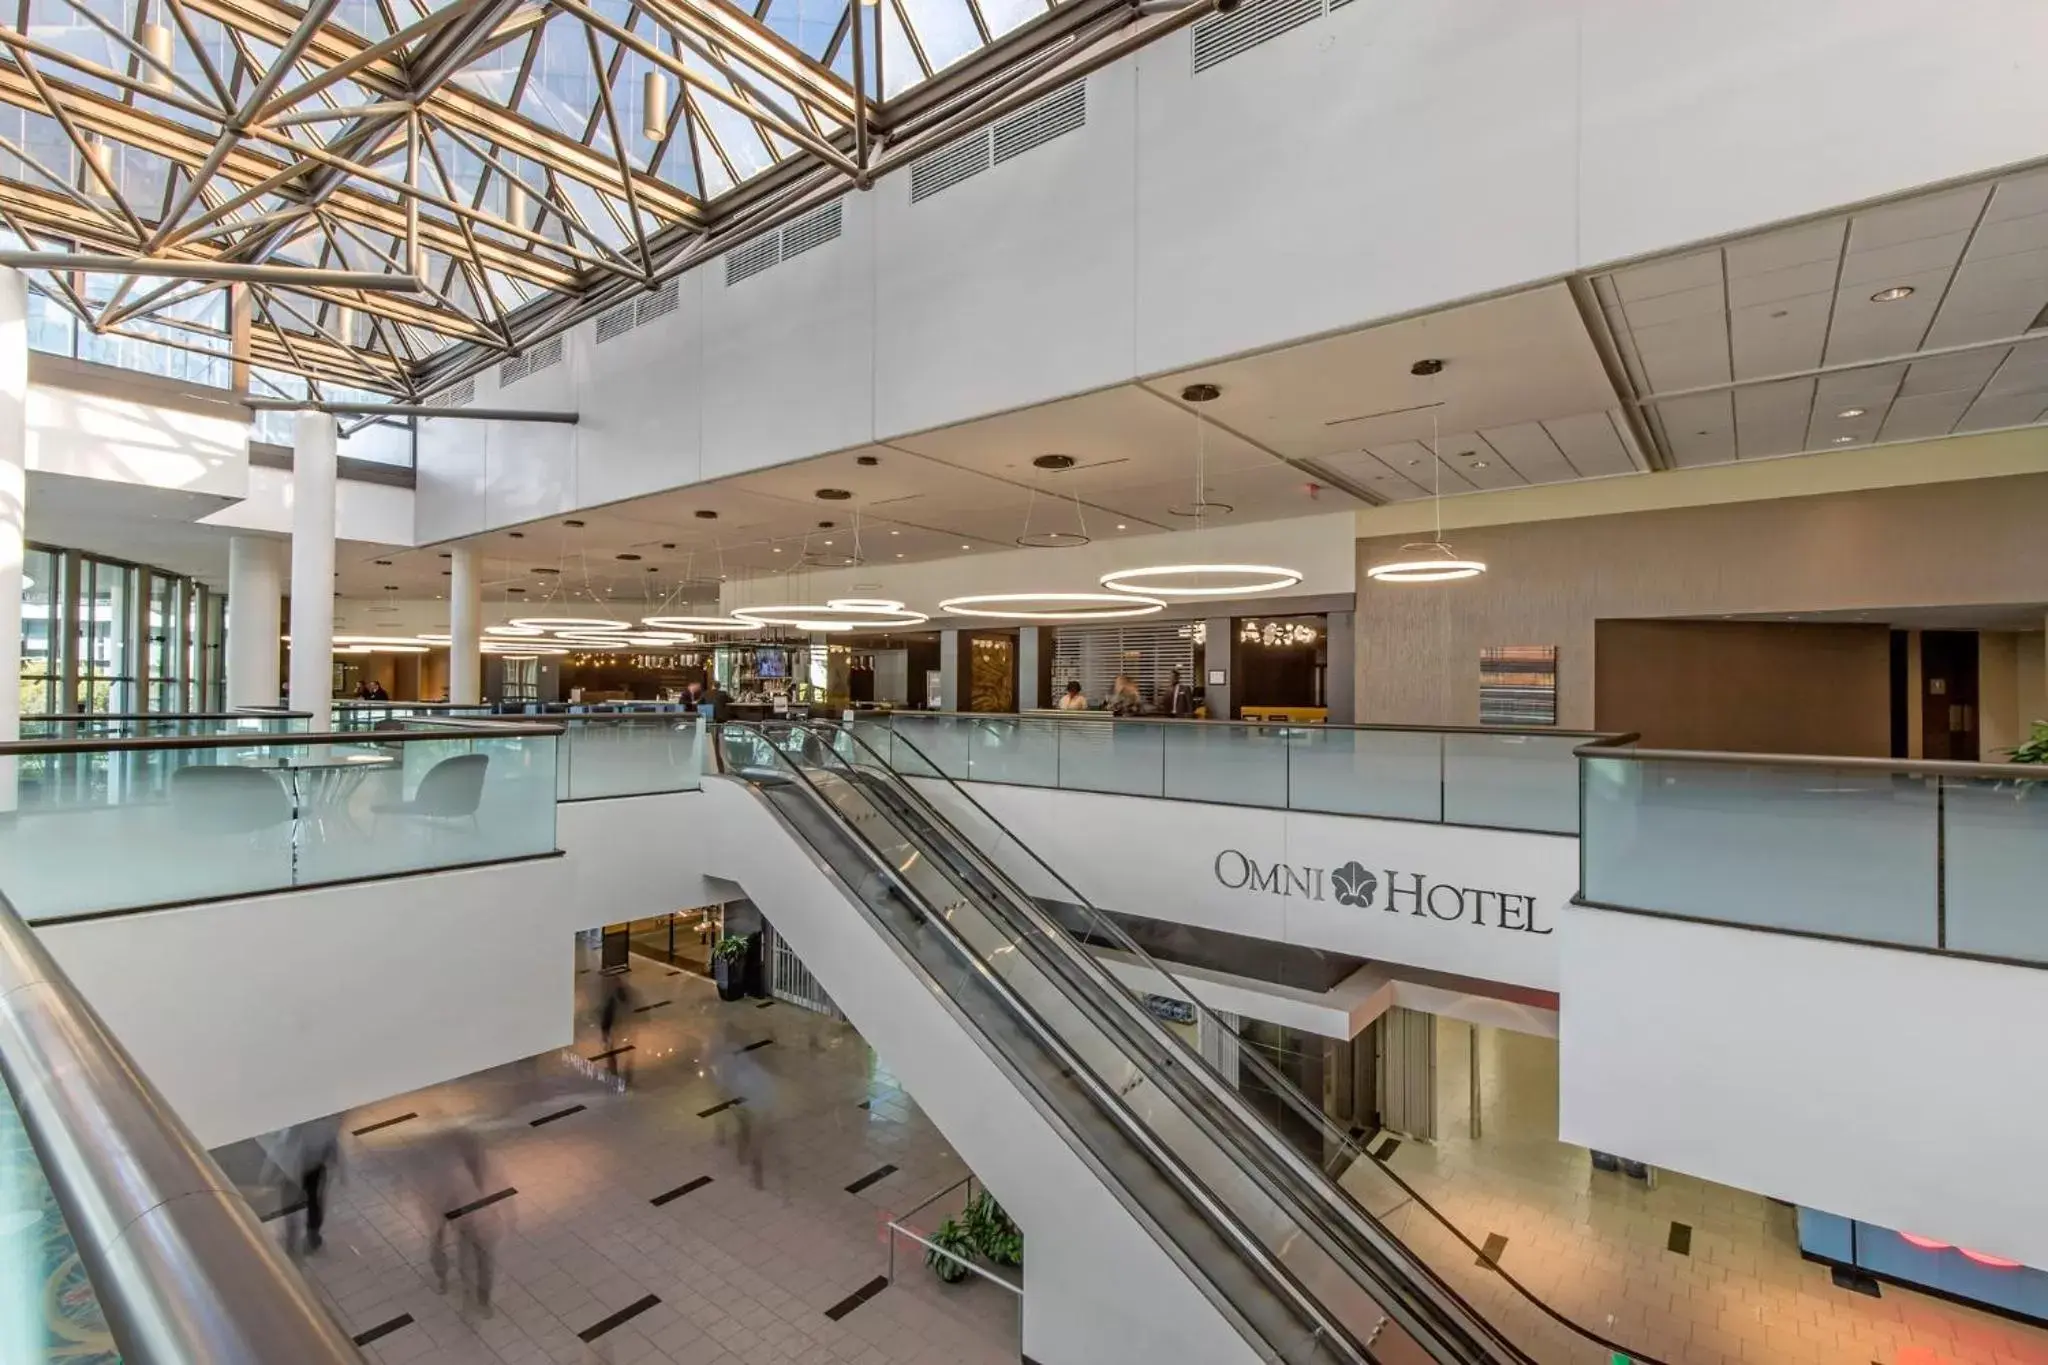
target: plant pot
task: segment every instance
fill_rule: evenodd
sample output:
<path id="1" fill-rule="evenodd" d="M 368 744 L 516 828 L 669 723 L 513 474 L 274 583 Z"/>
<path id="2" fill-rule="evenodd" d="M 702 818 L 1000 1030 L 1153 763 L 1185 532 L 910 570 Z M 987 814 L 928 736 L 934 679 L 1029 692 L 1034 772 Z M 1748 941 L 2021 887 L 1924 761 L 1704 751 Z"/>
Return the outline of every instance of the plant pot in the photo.
<path id="1" fill-rule="evenodd" d="M 724 959 L 719 959 L 713 964 L 715 981 L 720 999 L 724 1001 L 733 1001 L 743 998 L 744 986 L 740 964 Z"/>

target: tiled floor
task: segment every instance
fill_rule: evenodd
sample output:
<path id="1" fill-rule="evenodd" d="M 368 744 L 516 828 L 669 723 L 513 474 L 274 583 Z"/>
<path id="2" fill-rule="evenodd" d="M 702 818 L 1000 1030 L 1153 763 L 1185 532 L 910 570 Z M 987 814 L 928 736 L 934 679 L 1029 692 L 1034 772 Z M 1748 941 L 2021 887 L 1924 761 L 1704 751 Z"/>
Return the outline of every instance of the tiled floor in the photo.
<path id="1" fill-rule="evenodd" d="M 887 1221 L 966 1177 L 966 1169 L 849 1027 L 786 1004 L 720 1003 L 710 982 L 637 957 L 629 979 L 641 1005 L 614 1042 L 631 1043 L 632 1088 L 615 1092 L 587 1021 L 574 1053 L 539 1057 L 371 1106 L 346 1118 L 342 1177 L 330 1205 L 325 1248 L 307 1259 L 313 1278 L 353 1334 L 410 1318 L 367 1345 L 365 1355 L 386 1365 L 483 1365 L 592 1361 L 687 1365 L 1014 1365 L 1020 1352 L 1017 1300 L 978 1279 L 942 1287 L 910 1249 L 898 1252 L 896 1280 L 847 1309 L 845 1303 L 889 1270 Z M 431 1231 L 450 1209 L 503 1188 L 517 1191 L 447 1226 L 477 1228 L 495 1247 L 494 1313 L 483 1316 L 456 1282 L 442 1295 L 431 1269 Z M 218 1154 L 262 1213 L 279 1207 L 280 1195 L 264 1187 L 259 1146 L 247 1142 Z M 480 1134 L 487 1167 L 480 1186 L 464 1183 L 443 1134 L 464 1123 Z M 604 976 L 578 975 L 586 1022 Z M 651 1297 L 659 1300 L 599 1334 L 593 1331 Z M 412 1115 L 358 1136 L 353 1131 Z"/>
<path id="2" fill-rule="evenodd" d="M 1434 1144 L 1403 1140 L 1387 1164 L 1483 1249 L 1496 1237 L 1498 1265 L 1559 1311 L 1603 1334 L 1674 1365 L 2034 1365 L 2048 1362 L 2048 1332 L 1884 1283 L 1876 1299 L 1834 1285 L 1829 1268 L 1800 1259 L 1791 1209 L 1758 1196 L 1663 1171 L 1654 1185 L 1591 1169 L 1585 1151 L 1557 1142 L 1556 1043 L 1494 1029 L 1480 1029 L 1482 1137 L 1469 1137 L 1468 1026 L 1438 1021 L 1439 1138 Z M 1503 1303 L 1512 1292 L 1466 1248 L 1455 1249 L 1423 1211 L 1408 1206 L 1391 1213 L 1396 1230 L 1438 1250 L 1430 1259 L 1477 1303 Z M 1686 1227 L 1684 1252 L 1672 1249 L 1674 1223 Z M 1346 1181 L 1364 1187 L 1372 1174 L 1362 1170 Z M 1606 1355 L 1582 1353 L 1554 1358 L 1606 1360 Z"/>

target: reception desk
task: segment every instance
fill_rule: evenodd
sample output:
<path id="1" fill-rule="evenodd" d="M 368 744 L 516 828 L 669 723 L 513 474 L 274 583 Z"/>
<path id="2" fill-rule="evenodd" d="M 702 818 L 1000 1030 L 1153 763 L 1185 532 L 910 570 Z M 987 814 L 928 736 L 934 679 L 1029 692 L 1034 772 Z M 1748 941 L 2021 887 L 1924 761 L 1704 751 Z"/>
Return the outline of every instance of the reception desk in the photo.
<path id="1" fill-rule="evenodd" d="M 1250 722 L 1268 722 L 1309 725 L 1327 723 L 1328 708 L 1297 706 L 1267 706 L 1247 705 L 1240 708 L 1240 719 Z"/>

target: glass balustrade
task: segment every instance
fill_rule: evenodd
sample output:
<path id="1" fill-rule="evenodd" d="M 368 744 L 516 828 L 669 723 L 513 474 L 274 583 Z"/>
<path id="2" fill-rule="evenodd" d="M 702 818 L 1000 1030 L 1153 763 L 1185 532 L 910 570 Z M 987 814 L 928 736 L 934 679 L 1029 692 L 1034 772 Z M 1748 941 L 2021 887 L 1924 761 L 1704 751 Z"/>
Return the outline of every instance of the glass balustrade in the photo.
<path id="1" fill-rule="evenodd" d="M 634 713 L 555 716 L 564 726 L 557 786 L 559 800 L 581 800 L 695 790 L 700 788 L 705 759 L 706 720 L 700 715 L 679 713 Z"/>
<path id="2" fill-rule="evenodd" d="M 863 739 L 904 771 L 972 781 L 1565 834 L 1579 830 L 1578 775 L 1573 750 L 1592 735 L 1119 719 L 1104 716 L 1062 717 L 900 712 L 855 714 L 848 719 Z"/>
<path id="3" fill-rule="evenodd" d="M 235 713 L 169 713 L 46 715 L 23 716 L 20 722 L 20 740 L 161 737 L 236 733 L 269 734 L 305 732 L 310 718 L 304 713 L 268 712 L 239 712 Z"/>
<path id="4" fill-rule="evenodd" d="M 1590 903 L 1725 923 L 1839 937 L 1874 943 L 2048 962 L 2048 916 L 2042 913 L 2039 888 L 2048 876 L 2048 772 L 2034 777 L 2021 768 L 1821 759 L 1702 758 L 1591 752 L 1583 756 L 1582 896 Z"/>
<path id="5" fill-rule="evenodd" d="M 555 850 L 556 729 L 502 724 L 488 731 L 437 729 L 357 735 L 226 735 L 110 741 L 88 747 L 26 744 L 0 747 L 0 802 L 11 801 L 11 813 L 0 825 L 0 861 L 7 893 L 28 921 L 201 900 L 544 854 Z"/>

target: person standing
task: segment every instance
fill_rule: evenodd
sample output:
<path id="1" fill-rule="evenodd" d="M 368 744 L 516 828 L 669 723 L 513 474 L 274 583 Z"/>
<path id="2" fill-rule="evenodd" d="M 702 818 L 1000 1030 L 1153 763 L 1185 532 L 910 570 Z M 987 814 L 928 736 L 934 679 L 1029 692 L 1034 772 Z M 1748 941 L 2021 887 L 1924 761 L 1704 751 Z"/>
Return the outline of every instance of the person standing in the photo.
<path id="1" fill-rule="evenodd" d="M 1086 711 L 1089 704 L 1079 681 L 1071 680 L 1066 684 L 1065 690 L 1057 702 L 1057 709 L 1064 711 Z"/>
<path id="2" fill-rule="evenodd" d="M 1118 674 L 1115 680 L 1108 707 L 1112 715 L 1119 718 L 1140 716 L 1144 710 L 1143 700 L 1133 680 L 1128 675 Z"/>
<path id="3" fill-rule="evenodd" d="M 1168 682 L 1158 695 L 1158 710 L 1165 715 L 1183 718 L 1192 716 L 1194 711 L 1193 691 L 1182 680 L 1180 670 L 1175 668 L 1170 670 Z"/>

